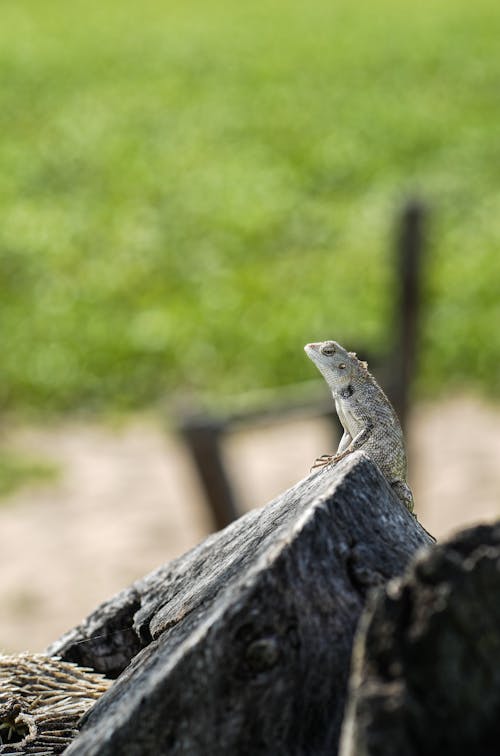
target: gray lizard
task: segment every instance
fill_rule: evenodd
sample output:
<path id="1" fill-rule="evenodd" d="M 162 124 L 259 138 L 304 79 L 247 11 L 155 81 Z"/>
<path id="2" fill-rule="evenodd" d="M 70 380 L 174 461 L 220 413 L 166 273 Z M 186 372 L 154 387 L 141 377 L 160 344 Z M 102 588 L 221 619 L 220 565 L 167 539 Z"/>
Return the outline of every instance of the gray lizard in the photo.
<path id="1" fill-rule="evenodd" d="M 323 375 L 333 395 L 337 413 L 344 430 L 337 452 L 333 455 L 325 454 L 317 459 L 313 468 L 337 462 L 353 451 L 363 449 L 378 466 L 399 498 L 409 511 L 413 513 L 413 498 L 411 490 L 406 482 L 407 466 L 403 435 L 399 420 L 389 400 L 367 368 L 367 363 L 359 360 L 354 352 L 348 352 L 334 340 L 307 344 L 304 348 L 306 353 Z"/>

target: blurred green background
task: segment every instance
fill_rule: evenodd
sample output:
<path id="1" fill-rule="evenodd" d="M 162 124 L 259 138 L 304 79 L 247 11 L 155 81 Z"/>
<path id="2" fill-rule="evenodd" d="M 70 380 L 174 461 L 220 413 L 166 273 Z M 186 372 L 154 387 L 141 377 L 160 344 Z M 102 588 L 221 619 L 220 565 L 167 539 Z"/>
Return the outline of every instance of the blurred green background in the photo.
<path id="1" fill-rule="evenodd" d="M 160 1 L 3 0 L 0 29 L 1 208 L 0 249 L 2 356 L 0 399 L 3 411 L 19 415 L 85 409 L 95 412 L 142 407 L 178 389 L 225 394 L 317 377 L 301 349 L 306 340 L 330 338 L 382 352 L 388 345 L 393 275 L 390 251 L 395 211 L 406 196 L 417 193 L 432 207 L 432 245 L 428 255 L 426 311 L 419 390 L 428 395 L 471 384 L 485 393 L 499 392 L 500 324 L 500 4 L 484 0 L 353 3 L 346 0 Z"/>

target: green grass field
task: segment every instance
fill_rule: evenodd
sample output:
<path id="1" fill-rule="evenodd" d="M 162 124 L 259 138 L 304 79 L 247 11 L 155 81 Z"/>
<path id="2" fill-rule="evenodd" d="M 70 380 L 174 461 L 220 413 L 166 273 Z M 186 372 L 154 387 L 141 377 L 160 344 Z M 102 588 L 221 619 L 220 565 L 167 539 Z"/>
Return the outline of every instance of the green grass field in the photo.
<path id="1" fill-rule="evenodd" d="M 256 0 L 237 3 L 194 0 L 164 2 L 3 0 L 0 29 L 0 183 L 0 250 L 2 353 L 0 405 L 11 413 L 121 409 L 144 405 L 179 388 L 223 393 L 288 383 L 316 375 L 301 351 L 304 341 L 330 337 L 375 351 L 386 348 L 391 318 L 392 267 L 389 253 L 394 212 L 406 195 L 417 192 L 432 206 L 432 247 L 428 255 L 427 302 L 420 390 L 429 394 L 471 384 L 486 392 L 499 394 L 500 334 L 500 6 L 492 0 L 354 3 L 343 0 Z"/>

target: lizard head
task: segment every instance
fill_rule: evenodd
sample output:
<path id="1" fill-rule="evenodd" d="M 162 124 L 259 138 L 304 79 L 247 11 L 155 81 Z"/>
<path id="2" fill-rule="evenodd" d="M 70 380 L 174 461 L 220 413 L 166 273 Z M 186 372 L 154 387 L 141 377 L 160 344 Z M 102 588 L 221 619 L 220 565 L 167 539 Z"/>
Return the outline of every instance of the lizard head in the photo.
<path id="1" fill-rule="evenodd" d="M 340 389 L 350 384 L 353 373 L 355 355 L 346 351 L 343 347 L 336 342 L 331 340 L 321 342 L 311 343 L 307 344 L 304 349 L 308 357 L 312 360 L 323 375 L 331 389 Z"/>

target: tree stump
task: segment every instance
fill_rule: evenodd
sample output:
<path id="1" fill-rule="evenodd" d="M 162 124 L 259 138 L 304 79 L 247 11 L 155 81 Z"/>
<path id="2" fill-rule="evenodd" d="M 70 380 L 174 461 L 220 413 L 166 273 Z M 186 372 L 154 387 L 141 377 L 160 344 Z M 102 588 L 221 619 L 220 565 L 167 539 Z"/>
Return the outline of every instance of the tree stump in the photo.
<path id="1" fill-rule="evenodd" d="M 471 756 L 495 756 L 500 753 L 500 525 L 473 527 L 416 558 L 408 572 L 403 578 L 392 581 L 370 601 L 361 621 L 354 648 L 350 698 L 342 735 L 341 756 Z"/>
<path id="2" fill-rule="evenodd" d="M 332 468 L 317 471 L 263 508 L 252 511 L 178 559 L 166 564 L 98 608 L 86 621 L 52 645 L 50 652 L 112 675 L 125 670 L 84 719 L 81 733 L 66 752 L 68 756 L 190 754 L 336 754 L 343 715 L 353 635 L 369 590 L 402 573 L 413 554 L 432 540 L 395 496 L 376 466 L 360 451 Z"/>

